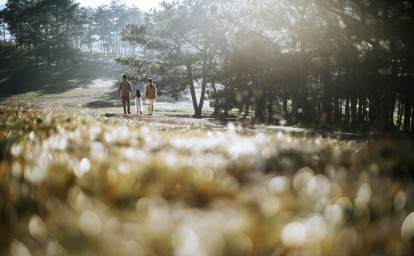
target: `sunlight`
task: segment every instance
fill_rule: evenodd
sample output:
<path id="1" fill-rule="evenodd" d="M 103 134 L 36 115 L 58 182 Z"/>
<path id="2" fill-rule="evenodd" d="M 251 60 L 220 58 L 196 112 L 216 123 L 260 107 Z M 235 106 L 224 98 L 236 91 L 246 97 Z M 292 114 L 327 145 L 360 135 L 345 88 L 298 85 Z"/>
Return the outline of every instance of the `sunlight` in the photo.
<path id="1" fill-rule="evenodd" d="M 148 11 L 153 8 L 158 7 L 158 6 L 161 1 L 162 0 L 121 0 L 128 6 L 134 6 L 139 8 L 144 11 Z M 78 2 L 83 6 L 87 6 L 95 8 L 102 5 L 108 5 L 110 4 L 112 0 L 76 0 L 76 2 Z"/>
<path id="2" fill-rule="evenodd" d="M 90 236 L 96 237 L 97 236 L 101 233 L 102 227 L 102 223 L 99 217 L 94 211 L 86 210 L 81 213 L 79 223 L 80 228 L 83 232 L 85 235 Z"/>
<path id="3" fill-rule="evenodd" d="M 332 205 L 328 205 L 324 210 L 323 214 L 324 218 L 329 226 L 333 226 L 334 227 L 338 225 L 343 221 L 344 213 L 342 208 L 337 204 L 330 204 Z"/>
<path id="4" fill-rule="evenodd" d="M 37 215 L 33 215 L 30 219 L 29 224 L 29 231 L 32 237 L 36 239 L 45 239 L 47 235 L 47 228 L 43 220 Z"/>
<path id="5" fill-rule="evenodd" d="M 306 236 L 306 229 L 304 225 L 302 223 L 298 222 L 293 222 L 284 226 L 281 233 L 281 237 L 283 245 L 290 247 L 298 247 L 302 246 L 305 242 Z"/>
<path id="6" fill-rule="evenodd" d="M 407 241 L 414 237 L 414 212 L 411 212 L 405 219 L 402 225 L 401 230 L 401 237 L 403 241 Z"/>
<path id="7" fill-rule="evenodd" d="M 39 168 L 38 166 L 33 166 L 32 168 L 28 168 L 24 170 L 24 178 L 34 184 L 41 184 L 44 180 L 46 176 L 46 174 L 44 170 Z"/>
<path id="8" fill-rule="evenodd" d="M 24 244 L 17 240 L 13 240 L 10 247 L 10 251 L 11 255 L 27 256 L 31 256 L 32 255 Z"/>
<path id="9" fill-rule="evenodd" d="M 274 216 L 282 210 L 283 206 L 283 201 L 276 197 L 269 197 L 271 196 L 264 198 L 260 205 L 260 209 L 263 215 L 270 217 Z"/>
<path id="10" fill-rule="evenodd" d="M 311 168 L 305 167 L 297 171 L 293 180 L 293 186 L 294 188 L 297 192 L 306 191 L 306 189 L 310 181 L 314 176 L 314 173 Z"/>
<path id="11" fill-rule="evenodd" d="M 372 191 L 371 187 L 368 183 L 364 183 L 360 188 L 357 194 L 355 201 L 356 204 L 360 204 L 364 205 L 368 204 L 370 200 L 372 195 Z"/>
<path id="12" fill-rule="evenodd" d="M 92 80 L 90 85 L 88 86 L 95 87 L 110 87 L 114 85 L 114 79 L 112 78 L 105 79 L 103 78 L 98 78 L 100 79 L 96 79 Z"/>
<path id="13" fill-rule="evenodd" d="M 72 192 L 77 195 L 74 195 L 75 198 L 74 203 L 74 208 L 80 212 L 82 212 L 85 210 L 89 210 L 93 208 L 93 206 L 91 200 L 86 194 L 81 191 L 77 191 L 78 188 L 74 188 Z"/>
<path id="14" fill-rule="evenodd" d="M 307 239 L 313 239 L 317 241 L 321 241 L 326 237 L 327 233 L 327 226 L 324 218 L 321 216 L 317 214 L 317 215 L 312 216 L 308 219 L 305 222 L 305 224 Z"/>
<path id="15" fill-rule="evenodd" d="M 315 176 L 310 179 L 307 186 L 307 192 L 310 197 L 318 198 L 323 197 L 328 195 L 330 191 L 330 185 L 329 181 L 325 176 L 320 174 L 320 175 Z"/>
<path id="16" fill-rule="evenodd" d="M 400 211 L 404 210 L 405 206 L 406 206 L 407 198 L 406 193 L 404 191 L 400 190 L 396 195 L 394 201 L 394 206 L 396 211 Z"/>
<path id="17" fill-rule="evenodd" d="M 413 1 L 367 0 L 173 0 L 0 0 L 0 7 L 8 6 L 0 14 L 0 204 L 0 255 L 20 256 L 43 255 L 116 255 L 239 256 L 414 255 L 414 86 L 414 36 Z M 124 73 L 131 83 L 132 94 L 118 92 Z M 156 103 L 152 114 L 152 89 L 151 76 L 157 88 Z"/>
<path id="18" fill-rule="evenodd" d="M 88 158 L 82 158 L 82 160 L 80 162 L 80 172 L 84 174 L 90 171 L 91 167 L 91 164 Z"/>
<path id="19" fill-rule="evenodd" d="M 18 161 L 14 161 L 16 162 L 13 162 L 11 170 L 14 177 L 18 179 L 22 176 L 23 172 L 22 166 Z"/>
<path id="20" fill-rule="evenodd" d="M 290 187 L 291 183 L 288 177 L 280 176 L 272 179 L 269 183 L 268 188 L 270 193 L 275 195 L 283 193 L 287 191 Z"/>
<path id="21" fill-rule="evenodd" d="M 181 227 L 172 237 L 176 255 L 190 256 L 195 255 L 193 256 L 201 255 L 199 252 L 199 239 L 196 233 L 191 228 L 185 227 Z"/>
<path id="22" fill-rule="evenodd" d="M 107 156 L 107 154 L 105 150 L 104 145 L 100 142 L 95 141 L 95 142 L 92 143 L 90 147 L 90 151 L 91 157 L 96 159 L 98 160 L 102 160 L 106 158 Z"/>

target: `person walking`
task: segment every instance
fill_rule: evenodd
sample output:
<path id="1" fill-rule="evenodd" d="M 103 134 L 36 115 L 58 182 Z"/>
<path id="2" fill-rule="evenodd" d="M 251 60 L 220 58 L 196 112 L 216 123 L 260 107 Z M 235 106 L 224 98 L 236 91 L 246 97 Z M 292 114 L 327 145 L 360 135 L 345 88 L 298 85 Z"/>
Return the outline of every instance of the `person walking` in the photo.
<path id="1" fill-rule="evenodd" d="M 136 92 L 135 97 L 135 101 L 136 111 L 137 115 L 142 116 L 142 108 L 143 110 L 142 103 L 142 96 L 140 90 L 137 89 Z"/>
<path id="2" fill-rule="evenodd" d="M 147 102 L 148 106 L 148 114 L 151 115 L 153 114 L 154 106 L 156 101 L 157 95 L 157 89 L 155 84 L 153 84 L 153 81 L 150 77 L 148 80 L 148 84 L 145 85 L 144 92 L 144 96 Z"/>
<path id="3" fill-rule="evenodd" d="M 119 94 L 122 100 L 122 104 L 124 112 L 124 114 L 131 114 L 130 111 L 130 97 L 132 94 L 132 88 L 131 83 L 126 79 L 128 78 L 126 74 L 122 75 L 123 81 L 120 82 L 119 87 Z"/>

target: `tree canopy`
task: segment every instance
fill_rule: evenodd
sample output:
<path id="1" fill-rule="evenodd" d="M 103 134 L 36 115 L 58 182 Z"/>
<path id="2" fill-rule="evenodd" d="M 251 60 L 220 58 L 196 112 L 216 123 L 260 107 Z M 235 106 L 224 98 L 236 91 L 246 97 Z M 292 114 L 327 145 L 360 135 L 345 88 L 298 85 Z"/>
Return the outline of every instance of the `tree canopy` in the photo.
<path id="1" fill-rule="evenodd" d="M 79 4 L 72 0 L 42 0 L 38 1 L 26 0 L 8 0 L 5 8 L 2 12 L 2 19 L 8 26 L 8 30 L 17 46 L 23 48 L 34 49 L 36 56 L 36 65 L 39 64 L 40 59 L 46 59 L 49 66 L 55 62 L 57 66 L 62 59 L 66 66 L 67 59 L 72 59 L 76 54 L 76 50 L 84 46 L 88 47 L 92 51 L 93 44 L 99 41 L 101 50 L 107 54 L 120 55 L 122 51 L 132 51 L 129 45 L 122 44 L 119 35 L 124 25 L 131 22 L 140 22 L 142 15 L 141 9 L 126 7 L 122 1 L 113 0 L 109 5 L 101 5 L 96 9 L 80 7 Z"/>
<path id="2" fill-rule="evenodd" d="M 161 92 L 178 99 L 189 89 L 196 117 L 201 117 L 207 101 L 215 109 L 214 114 L 229 114 L 231 109 L 238 108 L 241 118 L 254 113 L 254 120 L 295 124 L 312 124 L 322 127 L 336 126 L 354 129 L 401 129 L 412 132 L 414 128 L 413 70 L 414 54 L 413 18 L 414 4 L 410 1 L 370 0 L 212 0 L 185 0 L 162 3 L 158 9 L 154 9 L 144 15 L 139 9 L 127 7 L 122 1 L 113 1 L 96 9 L 83 8 L 72 0 L 9 0 L 1 15 L 4 34 L 5 25 L 19 47 L 26 47 L 35 51 L 37 66 L 43 59 L 49 64 L 73 59 L 77 48 L 99 46 L 101 51 L 116 57 L 119 63 L 131 66 L 130 76 L 141 81 L 153 76 Z"/>
<path id="3" fill-rule="evenodd" d="M 247 116 L 252 106 L 256 120 L 275 120 L 294 123 L 312 123 L 324 126 L 335 124 L 354 129 L 363 129 L 371 127 L 382 129 L 391 129 L 399 127 L 408 131 L 413 129 L 413 37 L 411 31 L 414 26 L 413 20 L 414 4 L 409 1 L 367 0 L 270 0 L 250 1 L 232 0 L 222 1 L 187 0 L 163 4 L 163 8 L 150 12 L 142 23 L 127 25 L 122 32 L 123 40 L 142 46 L 144 50 L 137 57 L 118 60 L 122 63 L 134 63 L 137 75 L 141 77 L 148 75 L 157 77 L 166 92 L 177 97 L 184 88 L 189 88 L 192 96 L 195 116 L 200 116 L 206 95 L 218 113 L 222 109 L 227 113 L 229 108 L 238 107 Z M 201 92 L 198 96 L 194 94 L 195 83 L 201 84 Z"/>

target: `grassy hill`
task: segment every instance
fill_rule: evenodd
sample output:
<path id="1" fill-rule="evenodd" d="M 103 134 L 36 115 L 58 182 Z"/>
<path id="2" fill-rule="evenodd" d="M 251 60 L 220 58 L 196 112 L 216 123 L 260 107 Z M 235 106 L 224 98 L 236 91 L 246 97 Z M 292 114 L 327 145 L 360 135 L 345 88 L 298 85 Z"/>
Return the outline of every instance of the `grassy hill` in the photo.
<path id="1" fill-rule="evenodd" d="M 34 57 L 32 53 L 26 50 L 21 50 L 9 45 L 0 44 L 0 55 L 2 59 L 0 66 L 0 95 L 4 97 L 19 94 L 30 92 L 37 92 L 41 94 L 48 94 L 61 93 L 73 88 L 84 87 L 90 84 L 96 79 L 108 80 L 115 81 L 122 73 L 122 67 L 114 63 L 110 57 L 106 57 L 97 53 L 92 54 L 88 53 L 79 52 L 78 55 L 73 57 L 74 62 L 68 61 L 66 67 L 62 64 L 58 66 L 53 65 L 49 67 L 44 63 L 41 63 L 41 67 L 36 67 Z"/>
<path id="2" fill-rule="evenodd" d="M 74 62 L 68 61 L 66 66 L 47 66 L 47 63 L 40 63 L 40 67 L 36 67 L 33 55 L 26 50 L 20 50 L 14 47 L 0 44 L 0 55 L 2 59 L 0 66 L 0 104 L 23 108 L 51 109 L 55 110 L 75 112 L 108 114 L 112 115 L 120 113 L 121 103 L 114 84 L 120 78 L 122 74 L 128 71 L 128 67 L 115 63 L 112 57 L 104 56 L 99 53 L 80 52 L 73 58 Z M 193 112 L 190 96 L 185 96 L 177 100 L 165 95 L 158 98 L 156 110 L 164 115 L 175 116 L 191 116 Z M 143 90 L 144 82 L 132 82 L 133 89 L 139 89 Z M 204 112 L 208 115 L 212 111 L 207 105 Z"/>

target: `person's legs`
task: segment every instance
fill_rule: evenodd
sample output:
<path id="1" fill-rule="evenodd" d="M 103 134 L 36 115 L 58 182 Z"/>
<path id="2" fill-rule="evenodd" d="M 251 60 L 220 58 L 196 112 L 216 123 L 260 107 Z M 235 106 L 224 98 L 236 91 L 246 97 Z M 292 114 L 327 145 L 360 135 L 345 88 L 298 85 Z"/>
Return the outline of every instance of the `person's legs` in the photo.
<path id="1" fill-rule="evenodd" d="M 127 98 L 127 106 L 128 114 L 132 114 L 130 112 L 130 101 L 129 97 L 125 97 Z"/>
<path id="2" fill-rule="evenodd" d="M 138 104 L 136 109 L 137 113 L 137 115 L 141 116 L 142 114 L 142 107 Z"/>
<path id="3" fill-rule="evenodd" d="M 126 110 L 126 106 L 127 100 L 126 102 L 126 97 L 122 96 L 122 103 L 124 114 L 128 113 L 127 112 Z"/>
<path id="4" fill-rule="evenodd" d="M 155 99 L 147 99 L 148 107 L 148 114 L 151 115 L 153 114 Z"/>

